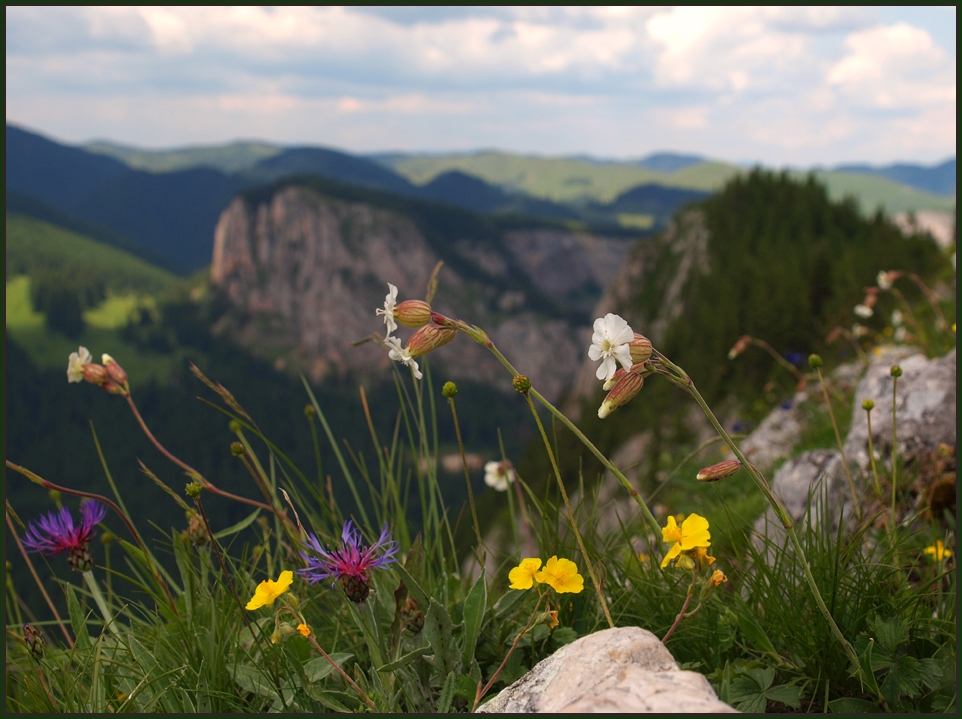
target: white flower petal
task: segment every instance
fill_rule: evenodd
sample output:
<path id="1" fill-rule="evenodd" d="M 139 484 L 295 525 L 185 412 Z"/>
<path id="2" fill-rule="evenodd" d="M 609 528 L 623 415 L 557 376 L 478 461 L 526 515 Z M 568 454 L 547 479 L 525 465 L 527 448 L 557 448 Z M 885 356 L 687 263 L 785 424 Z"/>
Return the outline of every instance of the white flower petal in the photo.
<path id="1" fill-rule="evenodd" d="M 612 353 L 616 360 L 623 366 L 626 371 L 630 370 L 632 364 L 632 360 L 629 345 L 621 345 L 613 349 Z"/>

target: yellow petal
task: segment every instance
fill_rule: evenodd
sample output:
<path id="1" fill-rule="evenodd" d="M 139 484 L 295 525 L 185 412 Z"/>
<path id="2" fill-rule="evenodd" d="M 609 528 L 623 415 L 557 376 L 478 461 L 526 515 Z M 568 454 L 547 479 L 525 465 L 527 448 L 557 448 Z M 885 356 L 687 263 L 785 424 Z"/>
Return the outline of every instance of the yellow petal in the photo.
<path id="1" fill-rule="evenodd" d="M 513 568 L 509 573 L 509 579 L 511 582 L 509 588 L 517 590 L 523 590 L 530 589 L 534 583 L 532 575 L 519 566 L 520 567 Z"/>
<path id="2" fill-rule="evenodd" d="M 662 569 L 666 567 L 670 561 L 676 557 L 680 554 L 682 550 L 681 543 L 679 542 L 674 544 L 664 558 L 660 566 Z"/>
<path id="3" fill-rule="evenodd" d="M 288 590 L 293 580 L 293 572 L 290 570 L 286 570 L 281 572 L 275 585 L 276 597 Z"/>
<path id="4" fill-rule="evenodd" d="M 706 547 L 710 546 L 710 542 L 709 523 L 707 519 L 696 514 L 691 514 L 683 523 L 681 529 L 682 538 L 681 539 L 682 549 L 688 550 L 697 547 Z"/>
<path id="5" fill-rule="evenodd" d="M 681 541 L 682 537 L 682 531 L 677 525 L 674 517 L 669 516 L 667 520 L 667 526 L 662 529 L 663 541 L 667 543 Z"/>

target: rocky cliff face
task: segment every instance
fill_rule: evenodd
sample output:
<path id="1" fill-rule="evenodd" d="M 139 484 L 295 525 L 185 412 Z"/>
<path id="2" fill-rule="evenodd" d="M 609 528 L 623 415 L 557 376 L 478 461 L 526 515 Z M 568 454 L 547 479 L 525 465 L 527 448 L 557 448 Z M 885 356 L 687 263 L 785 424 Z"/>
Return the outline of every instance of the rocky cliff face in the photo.
<path id="1" fill-rule="evenodd" d="M 258 352 L 274 359 L 276 366 L 305 371 L 316 381 L 330 374 L 386 375 L 390 364 L 385 351 L 372 342 L 355 347 L 353 343 L 373 334 L 383 336 L 384 326 L 374 310 L 382 306 L 389 281 L 399 287 L 399 299 L 423 297 L 431 271 L 439 260 L 445 261 L 434 309 L 482 326 L 506 356 L 549 398 L 557 398 L 571 384 L 590 340 L 589 311 L 633 244 L 630 239 L 607 238 L 550 227 L 513 228 L 480 234 L 476 231 L 428 240 L 423 223 L 393 206 L 328 197 L 306 186 L 291 185 L 254 201 L 238 196 L 223 213 L 216 228 L 211 280 L 229 299 L 233 308 L 216 327 Z M 443 365 L 443 379 L 470 377 L 509 390 L 509 376 L 492 355 L 463 336 L 430 355 L 433 366 Z M 398 333 L 405 340 L 411 331 L 401 327 Z"/>

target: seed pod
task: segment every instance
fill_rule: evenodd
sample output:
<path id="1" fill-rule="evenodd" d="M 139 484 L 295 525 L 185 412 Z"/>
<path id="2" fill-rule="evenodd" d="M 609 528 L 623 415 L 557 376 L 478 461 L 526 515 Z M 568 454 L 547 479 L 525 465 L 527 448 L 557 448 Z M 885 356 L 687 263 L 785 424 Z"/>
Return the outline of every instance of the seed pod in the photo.
<path id="1" fill-rule="evenodd" d="M 704 468 L 697 473 L 696 480 L 703 482 L 710 482 L 717 481 L 732 475 L 740 469 L 741 463 L 736 460 L 726 460 L 714 465 Z"/>

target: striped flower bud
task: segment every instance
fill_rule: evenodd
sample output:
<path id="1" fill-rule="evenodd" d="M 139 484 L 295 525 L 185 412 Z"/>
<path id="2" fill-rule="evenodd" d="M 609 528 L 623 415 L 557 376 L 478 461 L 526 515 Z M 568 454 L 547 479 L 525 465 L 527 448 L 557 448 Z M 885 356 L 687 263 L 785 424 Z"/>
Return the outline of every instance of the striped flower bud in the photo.
<path id="1" fill-rule="evenodd" d="M 431 320 L 432 312 L 430 305 L 422 300 L 407 300 L 397 305 L 394 309 L 394 319 L 401 324 L 410 327 L 420 327 L 427 324 Z"/>
<path id="2" fill-rule="evenodd" d="M 409 340 L 405 348 L 410 358 L 416 358 L 438 348 L 451 341 L 456 336 L 456 330 L 429 324 L 422 327 L 416 331 Z"/>
<path id="3" fill-rule="evenodd" d="M 603 386 L 603 390 L 610 391 L 620 380 L 626 374 L 626 370 L 623 368 L 618 368 L 613 376 L 604 382 Z"/>
<path id="4" fill-rule="evenodd" d="M 608 394 L 599 409 L 598 414 L 599 418 L 605 418 L 614 410 L 630 401 L 638 392 L 641 388 L 644 382 L 643 378 L 640 374 L 632 372 L 627 372 L 618 382 Z"/>
<path id="5" fill-rule="evenodd" d="M 23 626 L 24 641 L 29 651 L 35 658 L 39 659 L 44 656 L 45 640 L 40 632 L 30 624 L 26 623 Z"/>
<path id="6" fill-rule="evenodd" d="M 101 386 L 108 380 L 108 373 L 107 368 L 102 365 L 93 363 L 84 364 L 81 370 L 83 379 L 89 383 Z"/>
<path id="7" fill-rule="evenodd" d="M 629 348 L 633 364 L 637 364 L 645 362 L 652 355 L 652 345 L 649 339 L 638 333 L 634 333 L 634 336 L 631 342 L 629 342 Z"/>
<path id="8" fill-rule="evenodd" d="M 728 353 L 728 359 L 733 359 L 743 352 L 751 343 L 753 338 L 747 334 L 738 339 Z"/>
<path id="9" fill-rule="evenodd" d="M 109 354 L 104 353 L 102 356 L 102 361 L 110 378 L 118 385 L 122 386 L 126 386 L 128 379 L 126 372 L 123 369 Z"/>
<path id="10" fill-rule="evenodd" d="M 732 475 L 740 469 L 741 464 L 738 460 L 729 459 L 705 468 L 699 471 L 696 476 L 697 480 L 703 482 L 713 482 L 727 477 Z"/>

